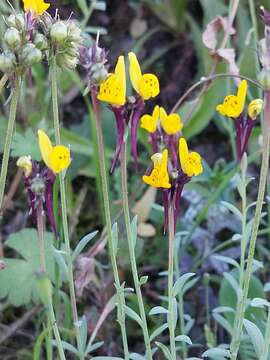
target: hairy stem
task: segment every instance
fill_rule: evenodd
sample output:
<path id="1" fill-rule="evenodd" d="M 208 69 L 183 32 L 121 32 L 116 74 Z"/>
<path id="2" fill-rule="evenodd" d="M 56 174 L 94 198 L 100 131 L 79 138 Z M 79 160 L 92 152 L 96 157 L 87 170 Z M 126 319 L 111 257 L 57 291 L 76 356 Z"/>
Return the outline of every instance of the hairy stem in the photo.
<path id="1" fill-rule="evenodd" d="M 53 301 L 51 301 L 48 308 L 48 312 L 51 324 L 52 325 L 54 334 L 56 341 L 59 354 L 60 360 L 66 360 L 66 359 L 62 343 L 59 331 L 57 324 L 53 307 L 52 302 Z"/>
<path id="2" fill-rule="evenodd" d="M 178 306 L 179 316 L 180 334 L 182 335 L 186 335 L 185 327 L 184 310 L 184 303 L 183 296 L 182 292 L 179 292 L 178 297 Z M 175 276 L 177 280 L 180 276 L 179 253 L 181 246 L 179 246 L 176 250 L 174 256 L 174 260 Z M 185 342 L 183 342 L 182 347 L 182 359 L 185 360 L 187 357 L 187 346 Z"/>
<path id="3" fill-rule="evenodd" d="M 239 322 L 237 332 L 233 336 L 231 343 L 231 359 L 236 360 L 240 345 L 242 329 L 243 329 L 243 323 L 247 302 L 249 286 L 252 273 L 252 268 L 255 250 L 257 236 L 260 223 L 265 191 L 267 179 L 268 170 L 269 166 L 269 156 L 270 134 L 270 90 L 266 90 L 265 93 L 264 100 L 265 108 L 264 112 L 263 135 L 262 158 L 259 187 L 256 207 L 253 226 L 249 245 L 249 249 L 247 263 L 244 277 L 243 286 L 243 294 L 239 314 Z"/>
<path id="4" fill-rule="evenodd" d="M 8 122 L 8 126 L 7 128 L 3 155 L 1 168 L 0 183 L 0 217 L 1 217 L 3 202 L 5 187 L 8 167 L 10 152 L 11 144 L 13 135 L 14 127 L 16 116 L 18 102 L 20 89 L 20 79 L 17 79 L 13 91 L 10 107 L 9 117 Z"/>
<path id="5" fill-rule="evenodd" d="M 102 191 L 106 225 L 106 229 L 108 240 L 109 253 L 111 261 L 113 273 L 117 294 L 118 317 L 118 321 L 120 325 L 123 344 L 125 360 L 129 360 L 129 354 L 127 336 L 125 322 L 125 298 L 124 293 L 121 289 L 120 281 L 118 271 L 116 258 L 113 251 L 113 243 L 112 224 L 110 212 L 109 190 L 108 188 L 106 167 L 105 156 L 105 148 L 104 144 L 101 124 L 100 111 L 98 102 L 94 90 L 91 93 L 95 124 L 96 129 L 97 141 L 98 156 L 100 173 Z"/>
<path id="6" fill-rule="evenodd" d="M 138 303 L 139 307 L 140 315 L 142 322 L 142 327 L 145 345 L 146 347 L 146 359 L 151 360 L 152 358 L 151 346 L 150 341 L 147 322 L 143 300 L 138 273 L 136 261 L 136 256 L 135 251 L 132 234 L 130 218 L 128 198 L 127 177 L 127 167 L 126 146 L 126 142 L 124 141 L 121 154 L 121 183 L 123 203 L 123 207 L 126 230 L 130 259 L 133 278 Z"/>
<path id="7" fill-rule="evenodd" d="M 8 77 L 5 73 L 0 80 L 0 94 L 2 93 L 3 89 L 5 86 L 8 80 Z"/>
<path id="8" fill-rule="evenodd" d="M 78 325 L 78 314 L 77 310 L 75 288 L 74 284 L 72 259 L 71 252 L 69 235 L 68 226 L 67 209 L 65 187 L 65 183 L 64 179 L 65 175 L 62 171 L 59 175 L 60 185 L 60 197 L 61 201 L 62 221 L 63 230 L 64 234 L 64 238 L 66 253 L 66 258 L 68 270 L 68 279 L 73 319 L 75 327 L 78 349 L 82 350 L 84 349 L 80 349 L 80 335 Z M 53 113 L 53 117 L 55 134 L 56 144 L 58 145 L 61 143 L 60 134 L 59 111 L 58 104 L 57 77 L 57 69 L 56 60 L 54 56 L 51 68 L 51 79 L 52 93 Z M 84 359 L 84 355 L 80 350 L 80 359 Z"/>
<path id="9" fill-rule="evenodd" d="M 174 221 L 174 205 L 172 202 L 173 200 L 171 199 L 169 207 L 168 231 L 169 243 L 169 248 L 168 271 L 168 323 L 170 338 L 170 344 L 171 356 L 172 360 L 176 360 L 175 336 L 175 331 L 174 310 L 174 305 L 173 301 L 174 301 L 173 293 L 174 271 L 174 242 L 175 238 Z"/>

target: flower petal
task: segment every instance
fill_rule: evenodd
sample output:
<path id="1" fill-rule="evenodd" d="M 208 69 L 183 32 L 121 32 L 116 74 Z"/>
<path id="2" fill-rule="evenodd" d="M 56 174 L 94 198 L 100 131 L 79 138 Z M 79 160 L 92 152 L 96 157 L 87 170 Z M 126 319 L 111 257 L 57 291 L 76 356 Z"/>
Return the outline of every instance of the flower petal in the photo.
<path id="1" fill-rule="evenodd" d="M 26 12 L 29 11 L 31 11 L 37 15 L 39 16 L 43 14 L 50 6 L 50 4 L 44 2 L 44 0 L 23 0 L 25 13 Z"/>
<path id="2" fill-rule="evenodd" d="M 160 91 L 159 82 L 158 78 L 153 74 L 144 74 L 141 79 L 139 85 L 139 93 L 144 100 L 148 100 L 155 97 L 159 94 Z"/>
<path id="3" fill-rule="evenodd" d="M 185 139 L 184 138 L 180 138 L 179 141 L 179 157 L 180 163 L 182 170 L 186 175 L 187 173 L 187 168 L 188 160 L 189 156 L 187 143 Z"/>
<path id="4" fill-rule="evenodd" d="M 244 107 L 246 98 L 247 90 L 247 82 L 246 80 L 242 80 L 238 88 L 237 97 L 238 97 L 239 105 L 239 109 L 240 113 L 239 116 L 243 111 Z"/>
<path id="5" fill-rule="evenodd" d="M 141 117 L 141 127 L 148 131 L 150 133 L 154 133 L 157 129 L 158 121 L 159 119 L 160 109 L 158 105 L 156 105 L 153 111 L 152 115 L 150 115 L 146 114 Z"/>
<path id="6" fill-rule="evenodd" d="M 160 110 L 160 119 L 161 125 L 166 134 L 171 135 L 173 135 L 177 133 L 182 130 L 183 125 L 180 117 L 177 113 L 169 114 L 168 116 L 164 108 L 161 107 Z"/>
<path id="7" fill-rule="evenodd" d="M 50 168 L 50 159 L 51 153 L 53 149 L 51 142 L 49 138 L 46 133 L 42 130 L 38 130 L 38 136 L 39 146 L 42 158 L 47 167 Z"/>
<path id="8" fill-rule="evenodd" d="M 169 176 L 167 168 L 168 158 L 168 150 L 166 149 L 161 153 L 163 154 L 158 153 L 154 154 L 151 158 L 154 163 L 154 167 L 150 175 L 148 177 L 147 175 L 143 176 L 143 181 L 147 184 L 154 187 L 159 188 L 163 188 L 167 189 L 171 188 L 171 185 L 169 181 Z"/>
<path id="9" fill-rule="evenodd" d="M 140 93 L 140 83 L 142 76 L 140 65 L 135 54 L 136 53 L 131 52 L 128 54 L 129 60 L 129 73 L 131 82 L 134 89 L 139 95 Z"/>
<path id="10" fill-rule="evenodd" d="M 113 105 L 122 106 L 125 104 L 125 93 L 121 83 L 118 77 L 114 74 L 110 74 L 104 82 L 100 85 L 99 92 L 97 98 L 101 101 L 107 102 Z"/>
<path id="11" fill-rule="evenodd" d="M 118 59 L 115 69 L 115 74 L 119 80 L 121 84 L 122 89 L 124 94 L 124 99 L 126 96 L 126 74 L 125 65 L 124 56 L 119 56 Z"/>
<path id="12" fill-rule="evenodd" d="M 60 173 L 61 171 L 66 170 L 69 166 L 71 162 L 70 154 L 70 150 L 66 146 L 60 145 L 54 147 L 53 148 L 50 154 L 50 164 L 49 168 L 56 174 Z"/>

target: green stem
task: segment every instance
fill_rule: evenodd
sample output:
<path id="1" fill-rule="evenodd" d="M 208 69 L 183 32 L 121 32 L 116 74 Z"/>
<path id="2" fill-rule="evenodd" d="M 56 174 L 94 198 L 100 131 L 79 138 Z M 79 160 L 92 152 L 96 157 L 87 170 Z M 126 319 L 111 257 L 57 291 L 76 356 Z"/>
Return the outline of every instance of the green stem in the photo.
<path id="1" fill-rule="evenodd" d="M 56 320 L 52 303 L 52 301 L 51 301 L 48 308 L 48 312 L 50 320 L 51 323 L 53 328 L 54 334 L 56 341 L 60 359 L 62 360 L 66 360 L 66 359 L 62 343 L 59 331 Z"/>
<path id="2" fill-rule="evenodd" d="M 39 196 L 37 210 L 37 229 L 39 242 L 40 250 L 40 255 L 41 271 L 45 273 L 46 271 L 46 267 L 45 248 L 44 235 L 43 216 L 43 201 L 41 196 Z"/>
<path id="3" fill-rule="evenodd" d="M 118 321 L 120 325 L 123 344 L 125 360 L 129 360 L 129 354 L 127 336 L 125 322 L 125 298 L 124 293 L 121 288 L 117 265 L 116 257 L 114 256 L 113 245 L 112 223 L 111 219 L 110 210 L 109 191 L 108 187 L 106 166 L 105 155 L 105 148 L 103 138 L 101 123 L 100 111 L 99 104 L 96 97 L 94 90 L 92 90 L 91 95 L 94 114 L 95 125 L 96 129 L 98 156 L 99 160 L 99 164 L 101 183 L 103 198 L 103 203 L 105 215 L 106 225 L 106 230 L 108 238 L 108 243 L 109 253 L 111 261 L 113 273 L 116 289 L 118 308 Z"/>
<path id="4" fill-rule="evenodd" d="M 4 87 L 5 87 L 7 80 L 8 82 L 8 77 L 5 73 L 0 80 L 0 95 L 2 92 Z"/>
<path id="5" fill-rule="evenodd" d="M 137 268 L 136 259 L 135 249 L 133 243 L 132 233 L 131 226 L 129 209 L 128 200 L 127 175 L 127 165 L 126 146 L 126 142 L 124 141 L 122 150 L 121 155 L 121 182 L 122 194 L 124 217 L 125 221 L 129 252 L 132 272 L 134 284 L 138 302 L 140 315 L 142 322 L 142 327 L 145 345 L 146 347 L 146 359 L 151 360 L 152 356 L 150 340 L 148 329 L 147 322 L 143 300 Z"/>
<path id="6" fill-rule="evenodd" d="M 168 271 L 168 323 L 170 338 L 170 344 L 171 356 L 172 360 L 176 360 L 175 336 L 175 331 L 174 310 L 174 306 L 173 302 L 174 300 L 173 293 L 174 271 L 174 242 L 175 238 L 174 227 L 174 205 L 172 202 L 169 207 L 168 232 L 169 248 Z"/>
<path id="7" fill-rule="evenodd" d="M 17 79 L 15 85 L 12 96 L 10 107 L 9 117 L 4 148 L 4 150 L 1 169 L 0 182 L 0 218 L 1 216 L 2 208 L 6 181 L 10 151 L 13 134 L 16 115 L 20 89 L 20 79 Z"/>
<path id="8" fill-rule="evenodd" d="M 246 210 L 247 206 L 246 189 L 246 167 L 247 159 L 245 153 L 241 163 L 241 174 L 242 174 L 240 182 L 241 191 L 240 194 L 242 201 L 242 231 L 240 245 L 241 250 L 240 257 L 239 281 L 239 285 L 240 289 L 243 289 L 244 276 L 245 272 L 245 258 L 247 241 L 246 237 Z M 240 320 L 241 308 L 241 304 L 242 298 L 237 297 L 237 303 L 234 321 L 233 328 L 233 338 L 237 336 L 239 329 L 240 324 L 241 326 Z"/>
<path id="9" fill-rule="evenodd" d="M 37 228 L 40 250 L 41 273 L 46 274 L 46 263 L 45 250 L 44 233 L 43 210 L 43 201 L 41 196 L 40 195 L 38 200 L 37 215 Z M 50 300 L 49 307 L 47 314 L 48 318 L 51 323 L 52 324 L 55 337 L 60 358 L 65 359 L 64 351 L 63 348 L 57 324 L 54 313 L 52 302 L 51 298 Z M 47 348 L 50 353 L 49 347 L 47 347 Z"/>
<path id="10" fill-rule="evenodd" d="M 179 320 L 180 328 L 180 334 L 182 335 L 186 335 L 185 328 L 184 309 L 184 303 L 183 296 L 182 292 L 179 292 L 178 299 Z M 174 255 L 174 262 L 175 274 L 177 280 L 180 276 L 179 263 L 179 248 L 177 248 Z M 183 342 L 182 347 L 182 359 L 185 360 L 187 357 L 187 346 L 185 342 Z"/>
<path id="11" fill-rule="evenodd" d="M 259 360 L 268 360 L 268 355 L 270 344 L 270 308 L 268 308 L 268 315 L 266 325 L 266 330 L 264 340 L 264 344 L 263 348 L 262 353 Z"/>
<path id="12" fill-rule="evenodd" d="M 230 350 L 231 348 L 231 359 L 236 360 L 240 345 L 243 323 L 247 301 L 248 295 L 249 286 L 252 273 L 252 269 L 255 250 L 257 235 L 260 223 L 267 179 L 268 170 L 269 164 L 269 156 L 270 134 L 270 90 L 266 90 L 265 93 L 264 100 L 265 108 L 264 113 L 263 134 L 262 157 L 262 161 L 261 166 L 259 187 L 256 207 L 252 232 L 250 240 L 247 264 L 244 277 L 243 287 L 244 287 L 240 310 L 239 323 L 237 333 L 233 335 Z"/>
<path id="13" fill-rule="evenodd" d="M 61 208 L 62 214 L 62 223 L 64 235 L 64 239 L 66 252 L 66 257 L 68 272 L 68 279 L 71 302 L 72 314 L 75 327 L 77 343 L 80 354 L 80 359 L 84 359 L 84 349 L 81 349 L 80 345 L 81 343 L 80 338 L 80 334 L 78 326 L 78 314 L 77 310 L 75 288 L 74 283 L 73 272 L 73 268 L 70 244 L 68 228 L 67 207 L 66 201 L 65 184 L 64 179 L 65 175 L 62 171 L 59 175 L 60 189 Z M 55 56 L 52 61 L 51 70 L 52 101 L 53 105 L 53 117 L 55 134 L 56 144 L 60 145 L 61 141 L 60 136 L 60 130 L 59 115 L 58 102 L 57 79 L 57 66 Z"/>

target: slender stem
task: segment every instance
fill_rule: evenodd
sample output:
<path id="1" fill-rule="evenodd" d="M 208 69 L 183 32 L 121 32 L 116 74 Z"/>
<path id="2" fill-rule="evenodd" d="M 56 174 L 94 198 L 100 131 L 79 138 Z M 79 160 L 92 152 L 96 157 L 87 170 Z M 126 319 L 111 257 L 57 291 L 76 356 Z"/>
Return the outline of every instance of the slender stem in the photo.
<path id="1" fill-rule="evenodd" d="M 112 223 L 111 219 L 110 210 L 109 191 L 108 188 L 106 167 L 105 156 L 105 149 L 102 132 L 100 113 L 99 105 L 94 90 L 91 92 L 93 108 L 95 116 L 94 117 L 96 129 L 98 154 L 101 183 L 106 224 L 106 228 L 108 239 L 108 244 L 114 279 L 117 293 L 118 319 L 120 325 L 123 344 L 125 360 L 129 360 L 129 354 L 127 337 L 125 323 L 125 311 L 124 307 L 125 303 L 125 299 L 124 292 L 119 289 L 121 289 L 119 275 L 118 273 L 116 257 L 114 256 L 113 245 Z"/>
<path id="2" fill-rule="evenodd" d="M 244 163 L 246 158 L 245 153 L 241 163 L 242 176 L 240 182 L 241 191 L 240 194 L 242 201 L 242 231 L 240 245 L 241 250 L 240 257 L 239 281 L 239 288 L 243 290 L 243 285 L 245 269 L 245 259 L 247 239 L 246 238 L 246 210 L 247 206 L 246 191 L 246 167 Z M 242 299 L 237 296 L 237 303 L 234 321 L 233 328 L 233 337 L 236 336 L 239 330 L 240 322 L 240 317 L 241 303 Z"/>
<path id="3" fill-rule="evenodd" d="M 233 336 L 230 349 L 231 349 L 231 359 L 236 360 L 240 344 L 244 318 L 248 295 L 248 293 L 251 276 L 257 236 L 260 223 L 264 197 L 268 171 L 269 165 L 269 157 L 270 135 L 270 90 L 266 90 L 265 93 L 264 100 L 265 108 L 264 112 L 263 135 L 262 158 L 259 187 L 256 207 L 251 237 L 250 239 L 248 256 L 243 285 L 243 295 L 241 303 L 238 330 L 236 334 L 233 334 Z"/>
<path id="4" fill-rule="evenodd" d="M 170 338 L 170 344 L 171 356 L 172 360 L 176 360 L 175 336 L 175 329 L 174 312 L 174 308 L 173 299 L 174 301 L 173 293 L 174 271 L 174 242 L 175 238 L 174 225 L 174 210 L 173 208 L 174 206 L 172 198 L 169 205 L 168 226 L 169 248 L 168 271 L 168 323 Z"/>
<path id="5" fill-rule="evenodd" d="M 44 232 L 43 212 L 43 201 L 41 196 L 39 196 L 37 210 L 37 230 L 39 242 L 40 251 L 40 255 L 41 271 L 45 273 L 46 271 L 46 264 L 45 251 Z"/>
<path id="6" fill-rule="evenodd" d="M 66 359 L 62 343 L 59 331 L 56 320 L 52 303 L 52 301 L 51 301 L 48 308 L 48 312 L 50 320 L 51 323 L 53 328 L 54 334 L 56 341 L 60 359 L 62 360 L 66 360 Z"/>
<path id="7" fill-rule="evenodd" d="M 140 315 L 142 322 L 142 327 L 145 345 L 146 347 L 146 359 L 151 360 L 152 356 L 150 340 L 148 329 L 147 322 L 141 289 L 139 279 L 137 268 L 135 250 L 133 242 L 131 226 L 129 209 L 128 200 L 127 175 L 127 166 L 126 145 L 126 141 L 124 141 L 121 153 L 121 183 L 123 203 L 123 207 L 126 230 L 130 259 L 133 278 L 138 303 L 139 307 Z"/>
<path id="8" fill-rule="evenodd" d="M 262 353 L 259 360 L 268 360 L 268 355 L 270 344 L 270 308 L 268 308 L 268 315 L 266 325 L 266 330 L 264 340 L 264 345 L 262 351 Z"/>
<path id="9" fill-rule="evenodd" d="M 0 94 L 2 93 L 3 89 L 5 86 L 8 80 L 8 77 L 5 73 L 0 80 Z"/>
<path id="10" fill-rule="evenodd" d="M 73 272 L 73 268 L 70 244 L 68 227 L 67 210 L 66 198 L 65 187 L 65 183 L 64 179 L 65 175 L 62 171 L 59 175 L 60 185 L 60 195 L 61 203 L 62 219 L 62 223 L 64 235 L 64 239 L 66 251 L 66 258 L 68 270 L 68 279 L 73 319 L 75 327 L 78 349 L 82 351 L 80 351 L 80 359 L 84 359 L 83 349 L 80 349 L 80 334 L 78 326 L 78 314 L 77 310 L 75 288 L 74 283 Z M 61 144 L 60 133 L 59 115 L 58 102 L 57 79 L 57 67 L 55 58 L 54 56 L 51 68 L 51 80 L 52 92 L 53 114 L 54 126 L 56 142 L 57 145 Z"/>
<path id="11" fill-rule="evenodd" d="M 184 310 L 184 305 L 183 296 L 182 292 L 179 292 L 178 299 L 179 318 L 180 330 L 180 334 L 182 335 L 186 335 L 185 327 Z M 174 255 L 174 262 L 175 274 L 177 280 L 180 276 L 179 261 L 179 248 L 177 248 Z M 183 342 L 182 345 L 182 356 L 183 360 L 185 360 L 187 357 L 187 346 L 185 342 Z"/>
<path id="12" fill-rule="evenodd" d="M 43 205 L 42 198 L 43 197 L 39 196 L 37 211 L 37 228 L 40 250 L 40 251 L 41 272 L 45 274 L 46 272 L 46 265 L 45 250 L 44 233 L 43 210 Z M 53 328 L 54 333 L 60 358 L 61 360 L 66 358 L 65 357 L 65 356 L 58 327 L 57 324 L 51 298 L 49 303 L 47 315 L 49 320 L 50 321 Z"/>
<path id="13" fill-rule="evenodd" d="M 15 121 L 19 96 L 20 88 L 20 79 L 17 79 L 15 85 L 13 92 L 11 101 L 10 108 L 8 123 L 4 148 L 4 150 L 2 162 L 0 180 L 0 218 L 1 216 L 2 209 L 3 203 L 4 193 L 6 181 L 10 151 L 13 134 Z"/>

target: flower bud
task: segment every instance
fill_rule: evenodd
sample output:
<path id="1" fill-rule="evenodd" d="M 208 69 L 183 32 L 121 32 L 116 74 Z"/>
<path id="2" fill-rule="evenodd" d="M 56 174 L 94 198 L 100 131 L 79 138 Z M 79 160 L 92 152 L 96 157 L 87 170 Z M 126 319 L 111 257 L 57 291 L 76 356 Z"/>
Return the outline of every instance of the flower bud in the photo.
<path id="1" fill-rule="evenodd" d="M 255 99 L 249 103 L 248 108 L 248 113 L 249 117 L 254 121 L 261 112 L 263 107 L 263 100 L 261 99 Z"/>
<path id="2" fill-rule="evenodd" d="M 270 87 L 270 70 L 269 68 L 267 68 L 262 69 L 258 77 L 258 79 L 260 83 L 264 89 L 269 89 Z"/>
<path id="3" fill-rule="evenodd" d="M 2 54 L 0 54 L 0 70 L 3 72 L 10 72 L 14 70 L 16 65 L 16 59 L 15 55 L 11 52 L 10 51 L 6 51 Z"/>
<path id="4" fill-rule="evenodd" d="M 21 168 L 23 169 L 25 177 L 29 177 L 32 171 L 32 165 L 31 156 L 29 155 L 27 156 L 23 156 L 18 159 L 16 165 Z"/>
<path id="5" fill-rule="evenodd" d="M 68 29 L 66 25 L 63 21 L 57 21 L 56 23 L 52 25 L 50 33 L 52 40 L 56 42 L 57 43 L 61 43 L 67 39 L 68 35 Z"/>
<path id="6" fill-rule="evenodd" d="M 97 63 L 99 64 L 94 64 L 91 69 L 91 82 L 92 82 L 97 85 L 100 85 L 108 76 L 108 72 L 104 65 Z"/>
<path id="7" fill-rule="evenodd" d="M 68 25 L 68 36 L 70 41 L 75 41 L 73 42 L 80 43 L 81 41 L 81 30 L 76 24 L 74 21 L 69 21 L 67 27 Z"/>
<path id="8" fill-rule="evenodd" d="M 70 47 L 69 47 L 66 53 L 68 55 L 72 57 L 79 57 L 79 52 L 77 47 L 72 46 Z"/>
<path id="9" fill-rule="evenodd" d="M 78 58 L 76 57 L 69 56 L 68 54 L 64 54 L 64 55 L 60 57 L 60 61 L 59 65 L 62 67 L 66 67 L 72 70 L 74 70 L 76 67 L 78 63 Z"/>
<path id="10" fill-rule="evenodd" d="M 43 272 L 41 272 L 37 274 L 37 289 L 40 299 L 44 306 L 49 306 L 52 300 L 52 285 L 50 280 L 47 275 Z"/>
<path id="11" fill-rule="evenodd" d="M 19 47 L 21 43 L 21 39 L 19 31 L 16 28 L 12 27 L 10 28 L 8 28 L 4 35 L 4 40 L 8 46 L 9 47 L 12 49 L 17 48 Z"/>
<path id="12" fill-rule="evenodd" d="M 40 50 L 36 48 L 36 47 L 34 44 L 30 43 L 28 43 L 24 48 L 22 53 L 23 61 L 26 66 L 30 66 L 41 61 L 42 57 L 42 54 Z"/>
<path id="13" fill-rule="evenodd" d="M 34 43 L 36 47 L 40 50 L 43 50 L 48 48 L 48 42 L 46 38 L 43 34 L 39 33 L 37 33 L 34 39 Z"/>
<path id="14" fill-rule="evenodd" d="M 9 27 L 13 27 L 17 29 L 18 30 L 24 30 L 25 28 L 25 18 L 23 14 L 11 14 L 6 20 L 6 22 Z"/>
<path id="15" fill-rule="evenodd" d="M 44 189 L 45 189 L 45 185 L 43 179 L 40 177 L 38 176 L 34 178 L 31 185 L 31 189 L 34 193 L 38 195 L 43 193 Z"/>

